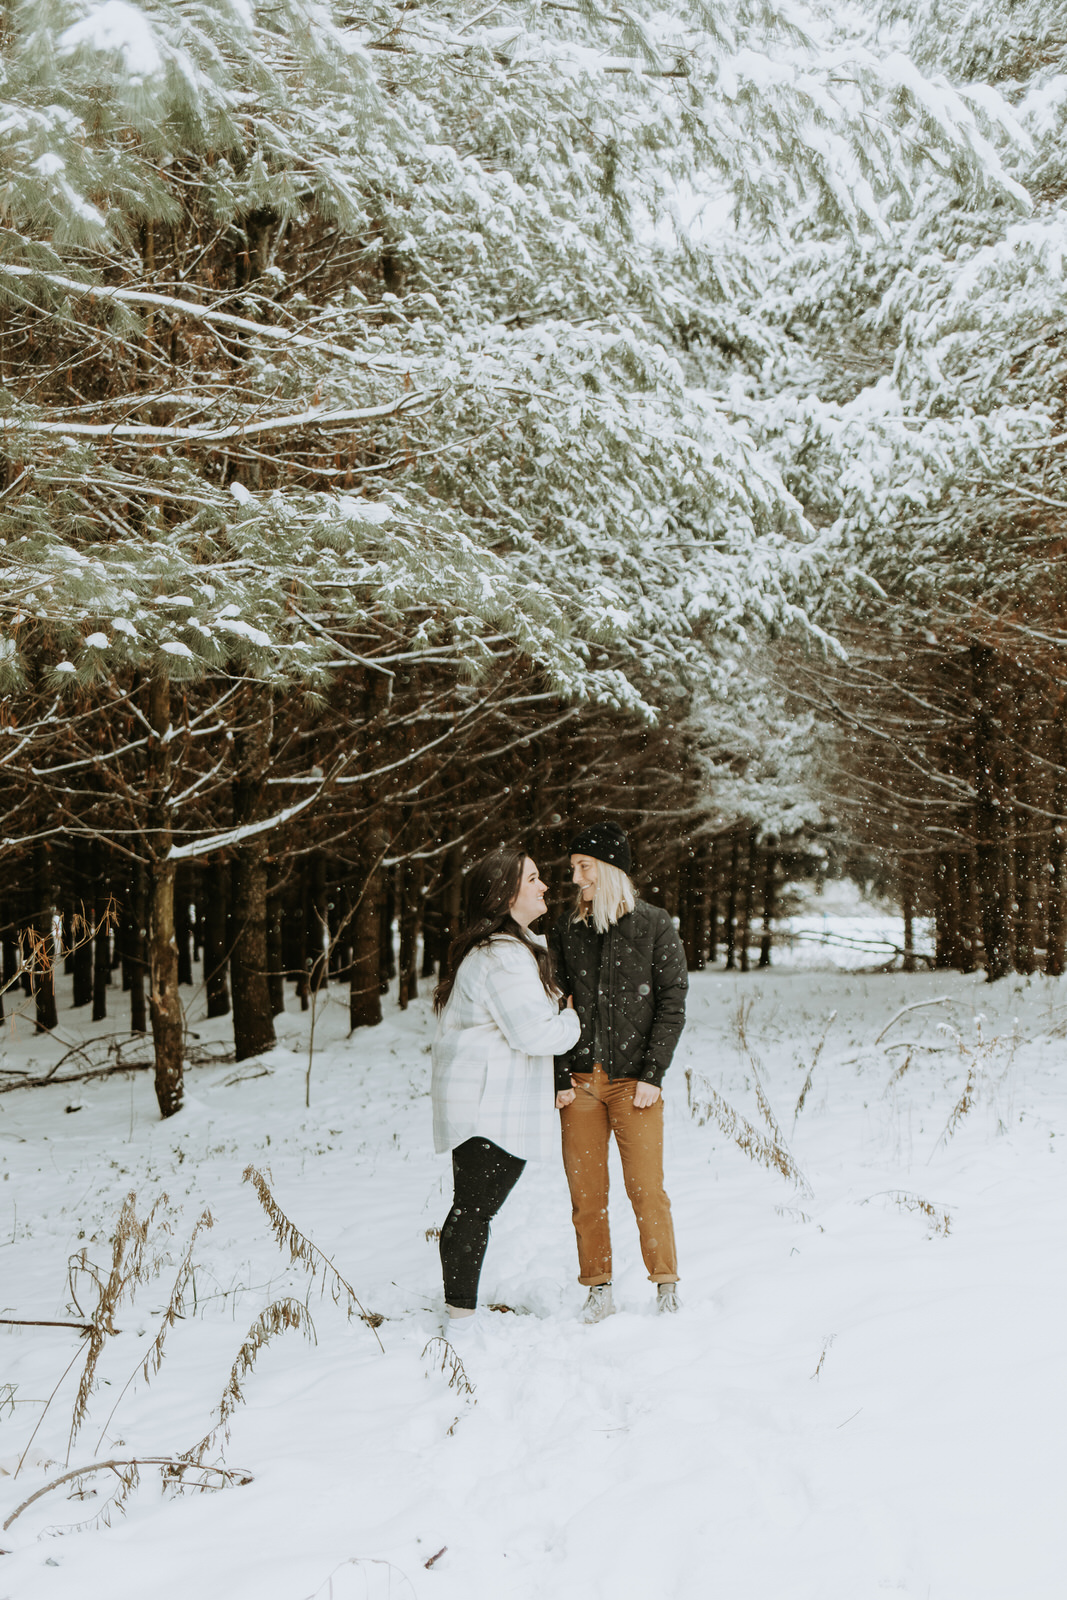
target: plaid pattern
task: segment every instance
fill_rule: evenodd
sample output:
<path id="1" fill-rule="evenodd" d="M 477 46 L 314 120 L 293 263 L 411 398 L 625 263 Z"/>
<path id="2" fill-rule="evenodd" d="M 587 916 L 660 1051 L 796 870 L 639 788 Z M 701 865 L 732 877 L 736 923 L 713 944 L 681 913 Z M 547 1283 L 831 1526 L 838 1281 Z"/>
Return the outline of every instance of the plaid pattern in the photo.
<path id="1" fill-rule="evenodd" d="M 581 1025 L 574 1010 L 561 1011 L 545 992 L 533 957 L 516 939 L 503 935 L 469 952 L 460 966 L 453 990 L 438 1022 L 433 1048 L 432 1094 L 435 1150 L 445 1152 L 473 1137 L 486 1138 L 520 1159 L 545 1159 L 556 1146 L 554 1107 L 553 1056 L 569 1050 L 578 1040 Z"/>

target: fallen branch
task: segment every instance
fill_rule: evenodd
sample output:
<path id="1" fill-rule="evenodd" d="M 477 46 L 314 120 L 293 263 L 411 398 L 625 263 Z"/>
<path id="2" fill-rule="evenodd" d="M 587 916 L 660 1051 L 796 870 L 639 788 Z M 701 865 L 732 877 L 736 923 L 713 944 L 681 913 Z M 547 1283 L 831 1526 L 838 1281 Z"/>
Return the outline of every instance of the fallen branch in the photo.
<path id="1" fill-rule="evenodd" d="M 885 1026 L 873 1043 L 878 1044 L 893 1025 L 904 1015 L 921 1008 L 951 1002 L 955 997 L 948 994 L 928 1000 L 919 1001 L 905 1006 L 898 1010 Z"/>
<path id="2" fill-rule="evenodd" d="M 0 1324 L 17 1326 L 54 1327 L 60 1328 L 75 1329 L 85 1334 L 91 1333 L 93 1328 L 91 1323 L 38 1319 L 0 1317 Z"/>
<path id="3" fill-rule="evenodd" d="M 47 1075 L 36 1077 L 24 1077 L 15 1082 L 0 1084 L 0 1095 L 20 1089 L 83 1082 L 116 1074 L 152 1070 L 153 1062 L 129 1062 L 99 1068 L 76 1074 L 68 1074 L 58 1078 Z"/>
<path id="4" fill-rule="evenodd" d="M 169 1457 L 142 1457 L 138 1458 L 115 1458 L 91 1464 L 83 1468 L 69 1470 L 37 1490 L 12 1512 L 3 1524 L 3 1532 L 7 1530 L 18 1517 L 34 1503 L 63 1484 L 99 1471 L 112 1470 L 118 1475 L 123 1471 L 138 1470 L 143 1466 L 158 1466 L 169 1474 L 177 1474 L 189 1470 L 215 1473 L 226 1480 L 235 1480 L 242 1485 L 253 1481 L 253 1475 L 246 1469 L 204 1465 Z"/>

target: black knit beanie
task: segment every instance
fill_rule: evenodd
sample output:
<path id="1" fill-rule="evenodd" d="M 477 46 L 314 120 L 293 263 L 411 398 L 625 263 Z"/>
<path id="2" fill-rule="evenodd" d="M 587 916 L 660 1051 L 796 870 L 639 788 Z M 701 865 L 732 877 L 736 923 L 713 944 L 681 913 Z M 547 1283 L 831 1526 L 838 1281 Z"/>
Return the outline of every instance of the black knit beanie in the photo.
<path id="1" fill-rule="evenodd" d="M 626 833 L 615 823 L 607 820 L 587 826 L 573 838 L 570 845 L 570 853 L 585 855 L 605 862 L 626 873 L 630 871 L 632 856 Z"/>

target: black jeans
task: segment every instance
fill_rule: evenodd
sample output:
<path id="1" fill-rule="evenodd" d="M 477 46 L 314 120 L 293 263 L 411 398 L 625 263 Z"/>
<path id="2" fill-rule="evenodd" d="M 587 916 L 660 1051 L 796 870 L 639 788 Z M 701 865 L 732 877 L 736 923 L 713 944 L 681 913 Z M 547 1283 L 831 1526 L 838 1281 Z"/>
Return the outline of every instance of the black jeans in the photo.
<path id="1" fill-rule="evenodd" d="M 478 1284 L 489 1235 L 489 1226 L 523 1171 L 525 1163 L 488 1140 L 475 1137 L 453 1149 L 454 1198 L 452 1207 L 441 1230 L 440 1247 L 446 1304 L 461 1309 L 476 1310 Z"/>

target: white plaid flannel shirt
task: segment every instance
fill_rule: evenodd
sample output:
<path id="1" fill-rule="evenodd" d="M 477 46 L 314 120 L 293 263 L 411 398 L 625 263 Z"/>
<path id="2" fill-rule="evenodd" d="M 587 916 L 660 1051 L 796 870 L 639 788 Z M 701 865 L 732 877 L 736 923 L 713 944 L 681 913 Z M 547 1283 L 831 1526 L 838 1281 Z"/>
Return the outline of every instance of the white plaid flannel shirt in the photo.
<path id="1" fill-rule="evenodd" d="M 487 945 L 472 949 L 461 963 L 451 995 L 438 1021 L 433 1047 L 432 1097 L 435 1150 L 445 1152 L 473 1137 L 484 1137 L 520 1159 L 545 1159 L 555 1144 L 553 1057 L 567 1051 L 579 1040 L 580 1024 L 576 1011 L 563 1010 L 545 993 L 534 957 L 514 938 L 500 934 Z"/>

